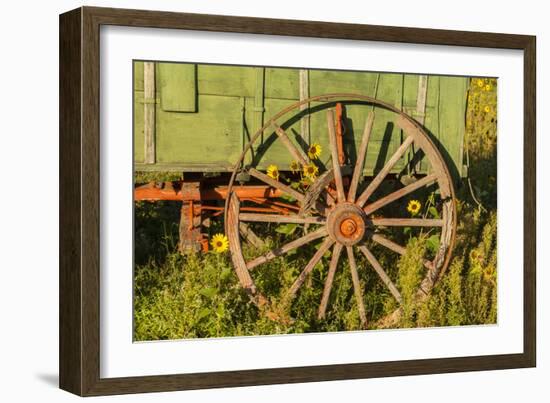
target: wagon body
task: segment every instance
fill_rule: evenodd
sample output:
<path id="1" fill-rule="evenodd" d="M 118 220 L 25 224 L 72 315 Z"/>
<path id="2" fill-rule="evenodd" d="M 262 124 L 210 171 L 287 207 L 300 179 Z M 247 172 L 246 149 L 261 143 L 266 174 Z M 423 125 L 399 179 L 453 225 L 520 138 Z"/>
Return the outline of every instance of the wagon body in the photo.
<path id="1" fill-rule="evenodd" d="M 175 63 L 149 63 L 144 73 L 144 62 L 134 62 L 134 158 L 136 170 L 152 171 L 205 172 L 230 172 L 250 138 L 276 113 L 304 98 L 331 93 L 349 93 L 367 95 L 392 105 L 418 120 L 431 136 L 455 178 L 465 174 L 463 163 L 463 145 L 468 78 L 460 77 L 345 71 L 305 70 L 286 68 L 252 67 Z M 403 141 L 403 134 L 400 128 L 391 121 L 392 113 L 376 107 L 374 125 L 364 166 L 364 176 L 372 176 L 381 168 Z M 326 150 L 330 149 L 324 114 L 312 114 L 308 121 L 286 117 L 280 121 L 293 142 L 307 144 L 318 143 Z M 343 119 L 343 134 L 344 150 L 353 164 L 367 116 L 364 105 L 347 105 Z M 264 135 L 254 146 L 259 169 L 266 169 L 268 165 L 275 164 L 282 170 L 289 169 L 291 159 L 283 144 L 275 140 L 276 134 Z M 413 150 L 403 156 L 393 168 L 394 173 L 402 171 L 413 154 Z M 429 170 L 429 164 L 419 161 L 414 172 L 422 174 Z M 331 156 L 328 152 L 321 156 L 321 161 L 328 161 Z"/>

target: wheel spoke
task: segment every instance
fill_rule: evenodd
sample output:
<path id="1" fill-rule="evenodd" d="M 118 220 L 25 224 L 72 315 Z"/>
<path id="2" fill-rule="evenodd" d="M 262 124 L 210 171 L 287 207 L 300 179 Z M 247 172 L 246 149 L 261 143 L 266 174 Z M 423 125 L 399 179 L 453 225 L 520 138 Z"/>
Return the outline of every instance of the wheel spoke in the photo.
<path id="1" fill-rule="evenodd" d="M 307 165 L 309 162 L 309 160 L 305 153 L 294 145 L 285 131 L 278 125 L 274 122 L 272 122 L 273 127 L 275 128 L 275 132 L 280 140 L 281 140 L 289 152 L 295 160 L 299 162 L 303 165 Z"/>
<path id="2" fill-rule="evenodd" d="M 357 301 L 358 309 L 361 322 L 362 328 L 366 329 L 367 325 L 367 319 L 363 300 L 363 296 L 362 292 L 355 259 L 352 246 L 347 246 L 346 248 L 349 261 L 351 274 L 353 283 L 355 296 Z"/>
<path id="3" fill-rule="evenodd" d="M 286 302 L 292 300 L 310 272 L 312 271 L 315 266 L 320 260 L 324 254 L 330 247 L 334 242 L 330 237 L 327 237 L 309 262 L 294 282 L 286 294 L 285 298 Z"/>
<path id="4" fill-rule="evenodd" d="M 302 217 L 295 215 L 262 214 L 254 213 L 239 213 L 239 221 L 252 222 L 266 222 L 285 223 L 308 224 L 324 224 L 326 220 L 322 217 Z"/>
<path id="5" fill-rule="evenodd" d="M 255 233 L 248 225 L 243 222 L 239 222 L 239 231 L 241 236 L 247 241 L 255 247 L 260 248 L 264 246 L 264 243 Z"/>
<path id="6" fill-rule="evenodd" d="M 367 187 L 359 197 L 355 203 L 362 208 L 369 198 L 379 186 L 390 171 L 412 143 L 413 141 L 413 137 L 409 135 L 392 156 L 386 163 L 382 169 Z"/>
<path id="7" fill-rule="evenodd" d="M 401 295 L 396 287 L 382 267 L 379 262 L 372 253 L 364 244 L 358 247 L 366 257 L 369 262 L 375 270 L 383 282 L 388 288 L 391 293 L 397 301 L 399 303 L 401 303 L 402 299 Z"/>
<path id="8" fill-rule="evenodd" d="M 305 199 L 303 194 L 280 182 L 257 170 L 251 167 L 248 171 L 249 174 L 258 179 L 262 181 L 270 186 L 278 189 L 282 192 L 296 199 L 301 202 Z"/>
<path id="9" fill-rule="evenodd" d="M 285 244 L 281 247 L 272 249 L 267 253 L 252 260 L 246 264 L 248 270 L 251 270 L 257 266 L 264 263 L 272 260 L 285 254 L 290 251 L 306 244 L 312 241 L 327 235 L 327 230 L 323 227 L 319 229 L 295 240 Z"/>
<path id="10" fill-rule="evenodd" d="M 422 187 L 427 186 L 437 180 L 437 174 L 430 174 L 419 180 L 404 187 L 381 198 L 372 203 L 367 205 L 364 209 L 365 213 L 370 214 L 380 208 Z"/>
<path id="11" fill-rule="evenodd" d="M 394 242 L 379 234 L 372 235 L 372 240 L 377 243 L 403 256 L 406 252 L 406 248 Z M 424 258 L 423 263 L 426 268 L 431 269 L 433 264 L 428 260 Z"/>
<path id="12" fill-rule="evenodd" d="M 338 154 L 338 150 L 336 137 L 335 130 L 334 113 L 332 109 L 328 109 L 327 112 L 327 120 L 328 130 L 331 152 L 331 156 L 335 183 L 337 192 L 338 202 L 342 202 L 345 201 L 345 196 L 342 178 L 341 169 L 339 162 Z"/>
<path id="13" fill-rule="evenodd" d="M 318 311 L 318 318 L 322 320 L 325 316 L 326 310 L 328 303 L 336 270 L 341 252 L 343 247 L 342 244 L 336 243 L 334 247 L 332 252 L 332 256 L 329 268 L 325 282 L 324 288 L 320 305 Z"/>
<path id="14" fill-rule="evenodd" d="M 442 227 L 445 220 L 439 219 L 433 219 L 411 218 L 374 218 L 369 221 L 371 221 L 372 225 L 379 226 L 400 226 L 413 227 L 417 226 L 426 227 Z"/>
<path id="15" fill-rule="evenodd" d="M 304 200 L 300 210 L 300 214 L 306 214 L 314 207 L 322 214 L 326 215 L 326 211 L 327 205 L 320 200 L 320 195 L 324 192 L 326 187 L 332 182 L 333 178 L 333 173 L 332 168 L 318 177 L 316 181 L 309 187 L 304 196 Z"/>
<path id="16" fill-rule="evenodd" d="M 363 169 L 368 145 L 370 136 L 372 130 L 374 119 L 374 112 L 371 111 L 368 116 L 366 121 L 361 143 L 358 154 L 350 186 L 348 192 L 348 201 L 353 203 L 355 200 L 358 184 L 363 172 Z"/>

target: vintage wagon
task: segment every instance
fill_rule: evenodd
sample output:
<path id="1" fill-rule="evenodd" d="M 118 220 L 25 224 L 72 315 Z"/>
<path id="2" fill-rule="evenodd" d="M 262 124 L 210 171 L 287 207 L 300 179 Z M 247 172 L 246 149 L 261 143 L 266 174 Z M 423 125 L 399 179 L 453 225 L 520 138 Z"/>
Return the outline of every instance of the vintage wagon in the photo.
<path id="1" fill-rule="evenodd" d="M 208 249 L 208 241 L 203 227 L 211 218 L 223 216 L 232 260 L 238 279 L 255 304 L 262 307 L 270 303 L 255 284 L 255 274 L 268 262 L 312 243 L 316 244 L 307 263 L 285 294 L 288 301 L 292 301 L 315 266 L 328 250 L 332 251 L 318 312 L 320 319 L 325 316 L 334 277 L 341 256 L 347 257 L 361 322 L 366 327 L 367 318 L 355 254 L 362 253 L 371 266 L 360 270 L 374 270 L 397 301 L 401 302 L 400 290 L 373 252 L 372 244 L 403 255 L 408 233 L 421 231 L 437 242 L 425 258 L 426 271 L 418 291 L 419 295 L 429 293 L 448 265 L 452 253 L 457 221 L 454 186 L 466 172 L 463 163 L 463 146 L 468 79 L 463 77 L 433 76 L 347 71 L 142 62 L 134 62 L 134 158 L 136 171 L 183 172 L 183 180 L 135 184 L 134 200 L 176 200 L 181 202 L 180 249 Z M 262 226 L 277 225 L 290 235 L 287 242 L 246 261 L 243 251 L 245 241 L 261 248 Z M 410 202 L 422 195 L 423 203 Z"/>

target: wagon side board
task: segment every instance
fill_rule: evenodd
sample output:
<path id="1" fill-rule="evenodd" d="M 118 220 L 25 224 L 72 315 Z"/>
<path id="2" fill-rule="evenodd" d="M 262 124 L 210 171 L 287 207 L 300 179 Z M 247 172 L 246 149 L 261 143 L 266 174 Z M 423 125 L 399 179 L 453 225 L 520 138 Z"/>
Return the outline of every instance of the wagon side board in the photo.
<path id="1" fill-rule="evenodd" d="M 154 63 L 154 86 L 147 82 L 147 62 L 135 61 L 134 66 L 134 159 L 136 170 L 154 171 L 203 172 L 226 172 L 231 170 L 248 141 L 267 120 L 282 109 L 306 97 L 330 93 L 355 93 L 370 96 L 395 106 L 410 115 L 423 125 L 442 153 L 454 177 L 458 179 L 463 173 L 463 146 L 468 78 L 459 77 L 347 71 L 304 70 L 286 68 L 210 65 L 183 63 Z M 376 116 L 364 166 L 363 174 L 370 177 L 380 170 L 403 141 L 403 134 L 393 120 L 394 116 L 390 111 L 363 105 L 348 105 L 345 109 L 344 122 L 344 148 L 352 163 L 361 141 L 361 135 L 369 110 L 374 109 Z M 323 113 L 312 113 L 307 120 L 282 118 L 278 123 L 284 126 L 292 141 L 299 147 L 305 144 L 318 143 L 325 150 L 329 149 L 326 121 Z M 276 133 L 266 131 L 253 149 L 258 169 L 266 169 L 268 165 L 275 164 L 282 170 L 289 170 L 292 159 L 284 145 L 276 139 Z M 393 174 L 406 169 L 422 174 L 430 172 L 429 164 L 412 149 L 392 169 Z M 327 164 L 330 155 L 325 152 L 320 159 Z M 151 87 L 155 89 L 153 96 L 146 91 Z M 147 122 L 154 116 L 154 126 Z M 309 107 L 320 106 L 312 103 Z"/>

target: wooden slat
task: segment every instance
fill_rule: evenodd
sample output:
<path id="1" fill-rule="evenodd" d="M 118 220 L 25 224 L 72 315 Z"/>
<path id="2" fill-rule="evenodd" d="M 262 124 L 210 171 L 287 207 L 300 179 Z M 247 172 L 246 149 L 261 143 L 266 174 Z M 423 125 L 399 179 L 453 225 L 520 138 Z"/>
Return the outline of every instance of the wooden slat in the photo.
<path id="1" fill-rule="evenodd" d="M 286 244 L 281 247 L 273 249 L 261 256 L 254 259 L 247 263 L 246 267 L 250 270 L 261 264 L 265 263 L 283 255 L 290 251 L 306 244 L 312 241 L 327 235 L 327 231 L 325 227 L 323 227 L 302 237 Z"/>
<path id="2" fill-rule="evenodd" d="M 328 236 L 316 252 L 312 258 L 300 274 L 287 292 L 285 296 L 285 300 L 288 301 L 292 300 L 295 296 L 297 292 L 309 274 L 320 260 L 325 253 L 330 247 L 335 242 Z"/>
<path id="3" fill-rule="evenodd" d="M 338 201 L 341 202 L 345 201 L 345 196 L 342 177 L 340 165 L 339 160 L 337 142 L 335 130 L 334 112 L 331 108 L 327 112 L 327 117 L 328 135 L 330 143 L 332 164 L 337 193 Z"/>
<path id="4" fill-rule="evenodd" d="M 382 182 L 387 175 L 397 162 L 402 156 L 407 149 L 413 142 L 413 137 L 409 135 L 392 156 L 387 162 L 382 169 L 359 197 L 355 203 L 361 207 L 366 203 L 368 199 L 374 192 Z"/>
<path id="5" fill-rule="evenodd" d="M 425 120 L 426 108 L 427 91 L 428 81 L 428 76 L 424 75 L 420 75 L 418 78 L 417 104 L 416 107 L 416 119 L 419 123 L 423 125 Z"/>
<path id="6" fill-rule="evenodd" d="M 321 302 L 318 311 L 318 318 L 322 320 L 325 316 L 328 303 L 332 287 L 333 282 L 339 259 L 343 246 L 343 245 L 337 242 L 334 246 L 332 253 L 331 261 L 329 266 L 329 270 L 326 277 Z"/>
<path id="7" fill-rule="evenodd" d="M 445 221 L 441 219 L 433 219 L 411 218 L 371 218 L 371 223 L 376 226 L 408 226 L 415 227 L 413 226 L 432 227 L 442 227 Z"/>
<path id="8" fill-rule="evenodd" d="M 360 282 L 355 259 L 352 246 L 347 246 L 346 248 L 349 261 L 351 275 L 354 288 L 354 292 L 356 299 L 362 328 L 365 329 L 367 328 L 367 319 L 366 314 Z"/>
<path id="9" fill-rule="evenodd" d="M 326 220 L 322 217 L 302 217 L 291 215 L 286 215 L 286 216 L 274 214 L 268 214 L 246 213 L 240 213 L 239 218 L 241 221 L 250 222 L 266 222 L 285 223 L 308 224 L 324 224 Z"/>
<path id="10" fill-rule="evenodd" d="M 362 177 L 364 164 L 368 146 L 370 135 L 372 131 L 374 119 L 374 113 L 372 110 L 367 117 L 363 133 L 361 144 L 359 149 L 351 183 L 348 192 L 348 201 L 353 203 L 355 200 L 357 189 L 359 182 L 360 178 Z"/>
<path id="11" fill-rule="evenodd" d="M 155 102 L 156 98 L 155 83 L 155 62 L 145 62 L 144 65 L 144 163 L 149 164 L 154 164 L 156 159 L 155 151 Z"/>
<path id="12" fill-rule="evenodd" d="M 399 303 L 401 303 L 402 299 L 401 295 L 394 283 L 393 283 L 376 258 L 372 253 L 364 244 L 358 247 L 365 256 L 371 265 L 375 270 L 381 279 L 383 283 L 387 286 L 389 290 L 397 301 Z"/>
<path id="13" fill-rule="evenodd" d="M 304 200 L 304 195 L 301 193 L 282 183 L 255 169 L 251 167 L 248 171 L 250 175 L 251 175 L 262 181 L 272 187 L 273 187 L 294 198 L 301 202 L 305 201 Z"/>
<path id="14" fill-rule="evenodd" d="M 285 131 L 278 125 L 274 122 L 272 122 L 272 126 L 274 127 L 275 131 L 279 138 L 285 146 L 294 159 L 299 162 L 303 165 L 307 165 L 309 162 L 308 158 L 302 150 L 298 148 L 293 144 Z"/>
<path id="15" fill-rule="evenodd" d="M 366 214 L 370 214 L 380 208 L 422 187 L 429 185 L 437 180 L 437 174 L 431 174 L 402 188 L 385 196 L 366 206 L 364 210 Z"/>

